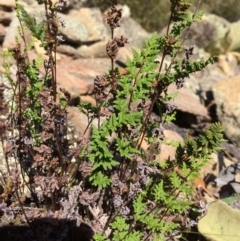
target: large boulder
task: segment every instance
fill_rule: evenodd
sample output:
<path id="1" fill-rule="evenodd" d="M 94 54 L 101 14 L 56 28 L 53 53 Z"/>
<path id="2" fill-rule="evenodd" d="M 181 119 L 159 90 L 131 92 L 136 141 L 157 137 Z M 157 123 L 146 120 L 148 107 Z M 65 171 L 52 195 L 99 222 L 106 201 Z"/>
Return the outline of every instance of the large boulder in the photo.
<path id="1" fill-rule="evenodd" d="M 228 21 L 221 17 L 213 14 L 204 14 L 200 23 L 196 23 L 192 25 L 190 30 L 189 37 L 190 41 L 191 41 L 198 46 L 205 49 L 208 52 L 212 54 L 219 54 L 227 52 L 231 44 L 231 38 L 228 36 L 230 29 L 231 24 Z"/>

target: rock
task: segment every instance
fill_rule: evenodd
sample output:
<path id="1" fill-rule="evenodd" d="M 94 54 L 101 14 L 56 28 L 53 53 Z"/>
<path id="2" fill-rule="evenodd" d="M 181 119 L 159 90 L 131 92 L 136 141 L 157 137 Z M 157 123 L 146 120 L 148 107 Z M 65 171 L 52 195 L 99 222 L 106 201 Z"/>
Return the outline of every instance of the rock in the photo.
<path id="1" fill-rule="evenodd" d="M 240 62 L 240 52 L 233 51 L 229 52 L 235 57 L 237 57 L 235 58 L 239 61 L 237 62 Z"/>
<path id="2" fill-rule="evenodd" d="M 88 95 L 84 96 L 85 95 L 81 96 L 81 101 L 89 102 L 90 103 L 94 106 L 96 106 L 96 101 L 92 96 Z"/>
<path id="3" fill-rule="evenodd" d="M 177 90 L 175 84 L 173 84 L 169 86 L 168 90 L 169 92 L 167 93 L 171 93 L 178 92 L 178 96 L 177 96 L 176 100 L 172 101 L 172 103 L 176 105 L 178 110 L 192 114 L 197 116 L 201 116 L 203 119 L 208 120 L 209 120 L 210 117 L 209 117 L 207 108 L 203 105 L 201 103 L 199 99 L 192 93 L 186 89 L 184 88 Z"/>
<path id="4" fill-rule="evenodd" d="M 14 47 L 16 43 L 15 40 L 15 36 L 19 36 L 18 35 L 17 27 L 19 26 L 19 22 L 15 14 L 14 14 L 11 22 L 9 26 L 9 29 L 12 31 L 7 31 L 3 42 L 3 47 L 5 48 Z"/>
<path id="5" fill-rule="evenodd" d="M 160 161 L 160 162 L 168 159 L 173 160 L 175 157 L 176 149 L 177 148 L 169 145 L 163 144 L 161 146 L 161 153 L 157 155 L 156 159 Z M 166 141 L 176 141 L 183 142 L 183 138 L 176 132 L 171 130 L 164 130 L 164 134 L 166 138 Z M 148 146 L 147 142 L 144 139 L 141 146 L 141 147 L 143 150 L 147 150 Z"/>
<path id="6" fill-rule="evenodd" d="M 4 62 L 4 61 L 3 57 L 1 57 L 0 60 L 0 82 L 4 80 L 1 80 L 4 78 L 3 75 L 4 77 L 3 73 L 5 73 Z M 0 56 L 2 56 L 3 56 L 3 49 L 4 48 L 0 47 Z"/>
<path id="7" fill-rule="evenodd" d="M 231 46 L 230 44 L 229 50 L 240 50 L 240 37 L 239 39 L 240 33 L 240 20 L 231 24 L 230 31 L 229 35 L 232 41 L 231 42 Z"/>
<path id="8" fill-rule="evenodd" d="M 200 173 L 199 172 L 201 178 L 206 179 L 207 184 L 209 182 L 215 181 L 215 180 L 219 174 L 225 167 L 229 166 L 234 163 L 233 162 L 227 158 L 221 153 L 215 154 L 217 153 L 212 153 L 210 159 L 206 164 L 201 170 Z"/>
<path id="9" fill-rule="evenodd" d="M 3 8 L 3 9 L 7 9 L 10 10 L 8 9 L 14 10 L 16 7 L 16 1 L 14 0 L 0 0 L 0 6 L 4 7 Z M 18 0 L 18 3 L 25 6 L 39 6 L 37 2 L 34 0 Z"/>
<path id="10" fill-rule="evenodd" d="M 212 64 L 211 66 L 206 68 L 199 72 L 194 73 L 189 76 L 189 78 L 186 78 L 184 84 L 184 89 L 189 90 L 187 91 L 194 95 L 195 95 L 196 98 L 202 101 L 202 95 L 206 94 L 205 93 L 205 91 L 202 91 L 201 88 L 201 84 L 207 82 L 207 83 L 210 81 L 205 81 L 206 78 L 210 76 L 209 71 L 213 69 L 213 68 Z M 193 55 L 191 59 L 192 61 L 196 61 L 205 60 L 209 58 L 210 56 L 211 55 L 204 50 L 196 46 L 194 48 Z M 184 45 L 187 47 L 188 47 L 188 45 Z M 208 68 L 208 72 L 207 70 Z"/>
<path id="11" fill-rule="evenodd" d="M 238 225 L 240 220 L 240 211 L 232 208 L 226 203 L 222 201 L 218 200 L 218 201 L 211 203 L 207 209 L 207 213 L 201 218 L 200 219 L 198 223 L 198 231 L 207 239 L 205 240 L 218 241 L 226 241 L 224 240 L 233 241 L 238 241 L 240 240 L 239 235 Z"/>
<path id="12" fill-rule="evenodd" d="M 240 148 L 235 146 L 232 144 L 231 144 L 224 142 L 223 144 L 222 142 L 222 147 L 227 150 L 228 153 L 234 158 L 240 161 Z"/>
<path id="13" fill-rule="evenodd" d="M 219 54 L 224 53 L 228 51 L 231 44 L 231 39 L 228 35 L 230 31 L 231 24 L 225 19 L 214 14 L 204 14 L 201 21 L 198 23 L 193 23 L 188 34 L 188 38 L 183 43 L 188 46 L 193 45 L 193 44 L 202 49 L 212 54 Z M 159 35 L 162 36 L 166 34 L 166 27 L 160 31 Z M 183 33 L 182 38 L 184 38 L 187 30 Z M 172 28 L 173 24 L 169 27 Z"/>
<path id="14" fill-rule="evenodd" d="M 87 2 L 87 0 L 68 0 L 69 6 L 71 8 L 75 9 L 79 9 L 85 5 L 83 4 Z"/>
<path id="15" fill-rule="evenodd" d="M 143 29 L 141 25 L 131 18 L 127 17 L 129 18 L 122 18 L 120 21 L 120 25 L 121 27 L 116 29 L 114 32 L 114 35 L 118 37 L 120 37 L 121 35 L 126 36 L 129 42 L 129 46 L 136 48 L 134 47 L 136 47 L 140 48 L 144 46 L 145 46 L 145 41 L 150 38 L 152 34 Z M 134 32 L 133 30 L 134 28 Z"/>
<path id="16" fill-rule="evenodd" d="M 110 69 L 110 59 L 76 59 L 74 60 L 69 57 L 65 57 L 58 61 L 57 78 L 57 82 L 60 87 L 64 88 L 68 91 L 74 96 L 78 96 L 82 95 L 91 94 L 93 89 L 94 78 L 98 75 L 103 74 Z"/>
<path id="17" fill-rule="evenodd" d="M 40 47 L 41 43 L 41 41 L 40 40 L 36 40 L 36 42 L 34 42 L 34 47 L 36 51 L 37 54 L 40 55 L 44 56 L 46 52 L 43 47 Z M 56 60 L 60 60 L 60 56 L 57 52 L 56 55 Z"/>
<path id="18" fill-rule="evenodd" d="M 225 54 L 223 54 L 218 56 L 218 61 L 216 65 L 220 70 L 226 77 L 232 77 L 236 76 L 240 74 L 239 61 L 238 56 L 233 52 L 229 52 Z"/>
<path id="19" fill-rule="evenodd" d="M 0 184 L 4 184 L 3 183 L 3 178 L 2 180 L 3 175 L 1 174 L 6 174 L 8 173 L 7 162 L 9 166 L 11 168 L 17 167 L 16 166 L 15 157 L 8 157 L 8 160 L 6 161 L 3 147 L 7 144 L 5 138 L 3 138 L 2 139 L 0 146 L 0 168 L 1 172 L 0 179 Z M 5 75 L 4 74 L 0 74 L 0 85 L 2 85 L 2 84 L 7 87 L 4 91 L 3 94 L 4 99 L 6 103 L 11 103 L 11 97 L 13 94 L 13 90 L 12 92 L 11 86 L 8 82 L 8 81 Z M 8 113 L 7 115 L 7 113 L 3 115 L 2 116 L 2 112 L 1 111 L 0 119 L 7 122 Z M 2 137 L 4 137 L 6 134 L 4 130 L 2 134 L 1 132 Z M 0 186 L 0 193 L 1 191 L 1 185 Z M 2 98 L 0 98 L 1 100 L 2 102 Z M 3 130 L 2 128 L 1 131 Z"/>
<path id="20" fill-rule="evenodd" d="M 161 153 L 159 155 L 158 154 L 156 159 L 160 161 L 167 160 L 169 157 L 169 160 L 171 160 L 175 159 L 176 149 L 177 148 L 169 145 L 163 144 L 162 144 L 161 149 L 162 147 Z M 166 139 L 166 141 L 176 141 L 180 142 L 180 143 L 184 141 L 183 139 L 177 132 L 169 130 L 165 130 L 164 132 Z"/>
<path id="21" fill-rule="evenodd" d="M 78 56 L 78 53 L 77 49 L 69 45 L 63 44 L 61 44 L 61 45 L 57 47 L 57 52 L 63 54 L 67 55 L 68 56 Z"/>
<path id="22" fill-rule="evenodd" d="M 108 54 L 107 56 L 106 47 L 107 41 L 102 41 L 89 45 L 83 45 L 76 49 L 66 45 L 60 45 L 58 48 L 58 52 L 63 53 L 67 55 L 83 58 L 104 58 L 106 62 L 109 57 Z M 133 56 L 131 49 L 128 45 L 127 45 L 122 48 L 120 48 L 118 53 L 116 57 L 116 61 L 115 62 L 119 68 L 120 73 L 124 75 L 128 73 L 129 72 L 125 69 L 127 61 L 128 56 L 131 60 Z"/>
<path id="23" fill-rule="evenodd" d="M 94 31 L 94 29 L 90 29 L 88 25 L 87 24 L 87 19 L 85 23 L 83 18 L 83 20 L 82 21 L 78 19 L 74 16 L 74 17 L 60 13 L 58 13 L 58 16 L 66 22 L 65 27 L 59 27 L 59 33 L 64 36 L 65 41 L 66 41 L 72 44 L 78 44 L 96 41 L 100 40 L 99 39 Z M 26 8 L 26 10 L 31 16 L 35 17 L 38 23 L 43 19 L 45 15 L 43 6 L 41 5 L 40 5 L 37 10 L 36 7 L 31 8 L 31 7 Z"/>
<path id="24" fill-rule="evenodd" d="M 2 44 L 4 40 L 6 33 L 7 32 L 5 27 L 1 24 L 0 25 L 0 44 Z"/>
<path id="25" fill-rule="evenodd" d="M 84 42 L 88 42 L 90 41 L 95 42 L 101 40 L 109 40 L 111 37 L 111 31 L 104 18 L 102 14 L 98 8 L 82 8 L 78 11 L 74 10 L 70 11 L 70 16 L 79 21 L 85 24 L 89 32 L 89 36 L 88 41 L 81 41 Z M 130 13 L 127 6 L 120 6 L 123 10 L 123 17 L 120 22 L 121 27 L 114 30 L 114 35 L 119 37 L 122 35 L 126 36 L 130 42 L 130 46 L 135 47 L 143 47 L 144 43 L 151 35 L 146 31 L 134 20 L 130 17 Z M 131 29 L 134 29 L 134 35 Z M 64 32 L 62 32 L 65 36 Z M 68 21 L 68 19 L 65 20 Z M 106 11 L 105 14 L 106 16 Z"/>
<path id="26" fill-rule="evenodd" d="M 15 1 L 16 0 L 6 0 L 8 1 L 4 0 L 0 0 L 0 6 L 1 6 L 9 8 L 14 8 L 16 6 Z"/>
<path id="27" fill-rule="evenodd" d="M 114 36 L 119 37 L 122 35 L 126 37 L 130 43 L 129 42 L 129 46 L 136 48 L 139 48 L 144 46 L 145 45 L 145 41 L 150 38 L 152 34 L 147 32 L 142 26 L 129 16 L 131 15 L 129 7 L 125 5 L 119 5 L 115 8 L 120 9 L 122 9 L 122 17 L 120 21 L 120 27 L 115 29 L 114 32 Z M 107 39 L 111 39 L 111 30 L 109 26 L 105 22 L 108 32 Z M 107 9 L 104 13 L 105 17 L 106 16 L 108 11 Z M 131 30 L 135 29 L 134 30 L 134 31 Z"/>
<path id="28" fill-rule="evenodd" d="M 194 23 L 191 27 L 189 35 L 189 39 L 187 39 L 186 44 L 189 43 L 196 44 L 198 47 L 203 48 L 208 52 L 212 54 L 219 54 L 224 53 L 228 51 L 231 45 L 232 41 L 231 37 L 229 36 L 230 28 L 231 24 L 228 21 L 221 17 L 213 14 L 204 14 L 201 21 L 198 23 Z"/>
<path id="29" fill-rule="evenodd" d="M 66 22 L 66 26 L 64 28 L 62 27 L 59 28 L 60 32 L 63 36 L 65 40 L 71 43 L 77 44 L 81 44 L 82 42 L 86 42 L 93 41 L 93 39 L 96 41 L 98 40 L 93 38 L 93 34 L 87 27 L 84 23 L 70 16 L 60 14 L 57 15 L 62 18 Z"/>
<path id="30" fill-rule="evenodd" d="M 126 5 L 121 5 L 119 4 L 115 7 L 117 8 L 121 8 L 122 10 L 122 18 L 127 18 L 131 17 L 131 12 L 130 8 Z"/>
<path id="31" fill-rule="evenodd" d="M 8 12 L 0 10 L 0 23 L 4 24 L 5 25 L 9 25 L 12 19 L 12 14 L 13 16 L 12 12 Z"/>
<path id="32" fill-rule="evenodd" d="M 107 58 L 108 56 L 107 52 L 106 51 L 106 47 L 107 41 L 101 41 L 96 43 L 95 43 L 89 46 L 85 45 L 80 46 L 77 50 L 79 56 L 83 57 L 84 58 Z"/>
<path id="33" fill-rule="evenodd" d="M 240 74 L 240 70 L 238 62 L 239 62 L 238 58 L 237 53 L 233 52 L 229 52 L 225 54 L 223 54 L 218 56 L 218 61 L 206 67 L 206 68 L 199 72 L 197 72 L 191 75 L 189 80 L 187 79 L 184 85 L 187 89 L 191 90 L 191 92 L 196 94 L 206 105 L 210 104 L 213 100 L 212 88 L 213 84 L 224 80 L 227 78 L 233 77 Z M 207 59 L 209 57 L 206 53 L 205 58 L 203 55 L 203 59 Z"/>
<path id="34" fill-rule="evenodd" d="M 240 124 L 240 94 L 239 96 L 240 90 L 240 75 L 235 77 L 227 79 L 227 80 L 216 83 L 213 86 L 213 90 L 214 98 L 217 108 L 217 115 L 219 120 L 226 128 L 225 133 L 228 139 L 230 140 L 238 146 L 240 146 L 240 136 L 239 132 Z"/>
<path id="35" fill-rule="evenodd" d="M 122 47 L 119 51 L 117 55 L 116 60 L 119 64 L 124 64 L 120 67 L 126 67 L 127 59 L 128 56 L 131 60 L 133 57 L 133 56 L 131 48 L 129 44 L 125 45 L 123 48 Z M 139 49 L 137 48 L 133 48 L 138 51 Z"/>
<path id="36" fill-rule="evenodd" d="M 79 108 L 77 107 L 73 107 L 73 106 L 71 107 L 67 107 L 68 117 L 69 122 L 70 120 L 70 124 L 72 124 L 76 130 L 77 131 L 80 133 L 84 133 L 85 130 L 88 124 L 88 120 L 87 116 L 80 112 Z M 96 119 L 93 121 L 93 125 L 97 126 L 98 121 Z"/>
<path id="37" fill-rule="evenodd" d="M 108 33 L 107 29 L 108 27 L 105 23 L 106 21 L 103 16 L 99 8 L 81 8 L 79 11 L 73 10 L 69 12 L 69 17 L 73 18 L 86 26 L 89 36 L 87 41 L 81 41 L 84 42 L 95 42 L 97 41 L 109 39 L 110 35 L 108 37 Z"/>

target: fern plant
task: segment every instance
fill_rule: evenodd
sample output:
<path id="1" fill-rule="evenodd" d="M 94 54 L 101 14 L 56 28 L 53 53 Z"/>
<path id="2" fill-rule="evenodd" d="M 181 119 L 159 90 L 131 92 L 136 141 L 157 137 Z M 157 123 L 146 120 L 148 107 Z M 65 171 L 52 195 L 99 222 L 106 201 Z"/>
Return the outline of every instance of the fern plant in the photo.
<path id="1" fill-rule="evenodd" d="M 191 73 L 201 70 L 215 61 L 216 57 L 211 57 L 207 60 L 191 61 L 195 46 L 185 47 L 184 43 L 192 23 L 201 20 L 202 12 L 197 9 L 194 14 L 188 13 L 189 4 L 184 1 L 171 0 L 171 13 L 166 35 L 159 38 L 156 33 L 146 42 L 145 47 L 138 51 L 132 48 L 133 58 L 128 57 L 126 65 L 127 75 L 121 75 L 115 64 L 115 59 L 120 48 L 129 43 L 125 36 L 114 36 L 115 29 L 120 26 L 121 10 L 116 7 L 118 0 L 110 0 L 111 7 L 106 16 L 107 21 L 111 29 L 111 38 L 105 47 L 111 62 L 110 72 L 97 76 L 94 80 L 94 90 L 96 106 L 80 101 L 79 110 L 88 116 L 87 129 L 75 139 L 70 140 L 67 134 L 67 106 L 71 97 L 67 90 L 61 89 L 62 95 L 57 103 L 56 50 L 62 39 L 57 26 L 65 24 L 57 15 L 57 11 L 67 3 L 62 0 L 55 4 L 48 0 L 42 1 L 37 0 L 39 4 L 44 4 L 46 11 L 46 17 L 40 24 L 26 12 L 24 8 L 17 4 L 17 15 L 20 21 L 19 33 L 26 45 L 22 48 L 18 42 L 16 47 L 4 53 L 7 57 L 12 54 L 17 66 L 17 78 L 15 83 L 7 73 L 13 92 L 13 100 L 16 116 L 11 111 L 9 121 L 2 121 L 1 142 L 4 147 L 6 162 L 11 157 L 15 158 L 19 169 L 11 169 L 8 164 L 8 183 L 2 196 L 6 204 L 1 206 L 0 209 L 5 212 L 7 203 L 18 203 L 24 218 L 33 230 L 32 220 L 40 216 L 49 217 L 51 211 L 57 218 L 80 220 L 88 224 L 94 231 L 93 239 L 97 241 L 113 240 L 117 241 L 148 240 L 169 240 L 178 235 L 183 235 L 184 230 L 189 228 L 189 211 L 193 206 L 192 195 L 195 191 L 192 186 L 200 171 L 210 158 L 211 153 L 219 151 L 222 138 L 223 127 L 218 123 L 214 124 L 203 134 L 195 138 L 187 137 L 183 143 L 169 143 L 178 147 L 174 160 L 160 160 L 158 155 L 161 151 L 162 144 L 166 143 L 163 125 L 174 120 L 176 107 L 172 102 L 177 96 L 177 90 L 183 87 L 185 81 Z M 39 40 L 46 53 L 46 58 L 43 63 L 45 72 L 41 76 L 37 60 L 30 61 L 28 57 L 28 46 L 25 40 L 23 25 L 31 31 L 33 37 Z M 35 213 L 29 211 L 20 197 L 24 194 L 24 186 L 28 188 L 37 208 Z M 168 93 L 168 86 L 175 83 L 176 89 L 174 93 Z M 159 120 L 154 117 L 153 112 L 154 106 L 158 111 Z M 143 141 L 149 145 L 145 151 L 142 147 Z M 98 125 L 93 125 L 93 119 L 98 119 Z M 186 37 L 180 37 L 185 29 Z M 9 70 L 9 63 L 6 63 L 6 70 Z M 5 112 L 8 107 L 4 105 Z"/>

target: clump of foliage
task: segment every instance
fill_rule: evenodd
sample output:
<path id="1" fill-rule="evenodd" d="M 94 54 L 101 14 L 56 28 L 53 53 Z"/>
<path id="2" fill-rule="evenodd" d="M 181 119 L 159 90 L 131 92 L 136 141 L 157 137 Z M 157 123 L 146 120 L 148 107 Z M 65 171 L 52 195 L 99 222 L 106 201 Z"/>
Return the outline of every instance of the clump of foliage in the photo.
<path id="1" fill-rule="evenodd" d="M 15 60 L 17 68 L 16 80 L 12 79 L 9 70 L 10 62 L 5 63 L 6 73 L 12 92 L 12 103 L 4 102 L 5 84 L 0 87 L 1 107 L 1 114 L 9 115 L 7 119 L 0 119 L 0 136 L 8 169 L 4 192 L 1 196 L 3 201 L 0 205 L 0 211 L 12 221 L 20 216 L 20 222 L 27 222 L 32 230 L 36 227 L 34 222 L 40 218 L 61 220 L 65 220 L 66 228 L 61 229 L 57 240 L 68 240 L 71 229 L 66 220 L 77 220 L 88 225 L 88 232 L 84 233 L 86 239 L 93 239 L 97 241 L 110 240 L 170 240 L 177 235 L 182 235 L 191 225 L 192 221 L 189 216 L 193 203 L 191 198 L 194 192 L 192 184 L 205 164 L 210 158 L 211 153 L 219 151 L 222 140 L 223 129 L 219 123 L 214 124 L 203 134 L 196 138 L 186 138 L 183 144 L 169 143 L 177 146 L 175 160 L 159 160 L 158 155 L 165 140 L 163 124 L 172 122 L 176 106 L 171 103 L 176 96 L 167 92 L 169 84 L 176 84 L 176 90 L 182 88 L 190 74 L 201 70 L 214 61 L 214 56 L 205 61 L 190 61 L 195 46 L 185 47 L 180 35 L 186 28 L 186 38 L 192 23 L 200 20 L 203 13 L 196 10 L 193 14 L 187 12 L 190 5 L 184 1 L 171 0 L 169 27 L 174 22 L 172 29 L 168 28 L 165 36 L 159 37 L 155 33 L 139 52 L 133 49 L 133 59 L 127 58 L 127 75 L 121 75 L 115 64 L 117 52 L 129 42 L 125 36 L 114 36 L 114 30 L 120 26 L 121 10 L 116 7 L 118 0 L 110 0 L 111 7 L 105 18 L 112 31 L 112 36 L 106 47 L 112 66 L 108 73 L 97 76 L 94 81 L 94 93 L 98 105 L 81 102 L 78 109 L 88 116 L 88 125 L 85 131 L 75 138 L 69 139 L 67 127 L 67 108 L 71 96 L 66 90 L 61 89 L 62 95 L 57 95 L 57 75 L 56 48 L 63 39 L 59 32 L 58 26 L 64 26 L 64 22 L 56 13 L 66 5 L 66 0 L 60 0 L 55 4 L 49 0 L 38 0 L 38 4 L 44 4 L 46 11 L 45 19 L 38 23 L 17 2 L 17 13 L 20 23 L 19 34 L 26 46 L 21 46 L 17 38 L 15 47 L 4 52 L 5 58 L 11 57 Z M 45 74 L 40 74 L 39 61 L 29 59 L 28 50 L 31 46 L 25 42 L 24 31 L 26 27 L 31 31 L 34 38 L 39 40 L 46 53 L 43 63 Z M 153 108 L 156 104 L 160 120 L 154 119 Z M 43 233 L 37 240 L 48 240 L 47 234 Z M 143 141 L 147 141 L 148 147 L 145 151 L 141 148 Z M 10 167 L 9 159 L 15 159 L 15 167 Z M 28 205 L 29 199 L 34 203 L 34 208 Z M 97 126 L 92 125 L 94 118 L 98 120 Z M 167 65 L 165 61 L 167 57 L 171 60 Z"/>

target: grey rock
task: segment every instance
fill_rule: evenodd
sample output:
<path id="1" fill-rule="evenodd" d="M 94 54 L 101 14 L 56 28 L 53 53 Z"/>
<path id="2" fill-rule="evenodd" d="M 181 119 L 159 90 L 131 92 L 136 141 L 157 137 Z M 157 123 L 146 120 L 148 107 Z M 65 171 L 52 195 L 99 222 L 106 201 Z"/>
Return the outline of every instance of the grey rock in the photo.
<path id="1" fill-rule="evenodd" d="M 73 17 L 60 13 L 58 13 L 58 16 L 66 22 L 66 26 L 64 27 L 59 27 L 59 33 L 63 35 L 64 39 L 70 43 L 79 44 L 83 42 L 88 42 L 92 34 L 88 29 L 85 23 L 80 21 L 77 19 Z M 44 11 L 43 6 L 39 6 L 39 8 L 38 9 L 34 8 L 28 8 L 27 10 L 31 16 L 35 17 L 37 21 L 37 22 L 41 22 L 45 15 Z"/>
<path id="2" fill-rule="evenodd" d="M 216 54 L 225 53 L 229 48 L 231 43 L 231 39 L 228 35 L 228 34 L 230 30 L 230 24 L 228 21 L 221 17 L 213 14 L 205 14 L 200 22 L 201 23 L 196 23 L 192 25 L 189 36 L 189 39 L 198 46 L 205 49 L 208 52 L 212 54 Z"/>
<path id="3" fill-rule="evenodd" d="M 75 31 L 80 32 L 79 38 L 82 40 L 75 43 L 80 43 L 95 42 L 108 39 L 108 32 L 107 30 L 108 26 L 106 26 L 104 17 L 99 8 L 82 8 L 78 11 L 74 10 L 70 11 L 66 19 L 64 15 L 59 15 L 66 20 L 65 21 L 70 23 L 67 26 L 61 30 L 62 34 L 66 36 L 69 35 L 68 37 L 70 40 L 71 36 L 72 35 L 76 34 L 70 31 L 66 32 L 69 25 L 72 29 L 73 32 Z M 72 19 L 73 19 L 81 24 L 86 28 L 84 31 L 87 31 L 87 38 L 85 39 L 81 39 L 81 33 L 78 28 L 74 28 L 79 26 L 75 25 L 75 26 L 71 26 L 74 23 Z"/>
<path id="4" fill-rule="evenodd" d="M 233 164 L 224 169 L 220 172 L 218 176 L 215 180 L 216 184 L 218 187 L 222 187 L 222 186 L 226 185 L 235 180 L 235 178 L 236 174 L 240 172 L 240 162 Z"/>
<path id="5" fill-rule="evenodd" d="M 60 32 L 63 36 L 65 40 L 71 43 L 80 44 L 83 42 L 88 42 L 92 34 L 89 32 L 87 27 L 85 24 L 74 18 L 66 15 L 60 14 L 58 14 L 61 18 L 65 20 L 66 23 L 66 27 L 60 27 Z"/>
<path id="6" fill-rule="evenodd" d="M 209 14 L 205 13 L 202 18 L 202 20 L 198 23 L 192 23 L 187 39 L 185 41 L 185 45 L 190 45 L 194 44 L 208 52 L 212 54 L 220 54 L 225 53 L 229 50 L 232 43 L 232 37 L 228 34 L 230 33 L 231 23 L 221 17 L 214 14 Z M 160 36 L 163 36 L 166 32 L 166 27 L 159 32 Z M 184 39 L 188 30 L 186 30 L 182 36 Z M 171 25 L 171 29 L 173 25 Z"/>
<path id="7" fill-rule="evenodd" d="M 131 48 L 132 47 L 137 47 L 139 48 L 144 46 L 145 45 L 145 41 L 150 38 L 152 34 L 147 32 L 144 28 L 133 19 L 129 17 L 125 17 L 127 18 L 122 18 L 120 21 L 120 25 L 121 27 L 116 29 L 114 33 L 115 33 L 115 36 L 120 37 L 121 35 L 125 36 L 129 40 Z M 110 29 L 109 31 L 109 37 L 110 35 Z"/>
<path id="8" fill-rule="evenodd" d="M 240 34 L 240 19 L 239 21 L 232 23 L 230 28 L 229 37 L 230 37 L 232 41 L 231 42 L 230 48 L 229 49 L 230 51 L 237 50 L 239 51 L 240 49 L 240 36 L 239 38 Z"/>
<path id="9" fill-rule="evenodd" d="M 229 154 L 234 157 L 238 160 L 240 161 L 240 148 L 235 146 L 235 145 L 224 142 L 221 146 L 225 149 L 226 149 Z"/>

